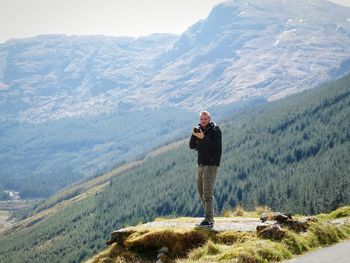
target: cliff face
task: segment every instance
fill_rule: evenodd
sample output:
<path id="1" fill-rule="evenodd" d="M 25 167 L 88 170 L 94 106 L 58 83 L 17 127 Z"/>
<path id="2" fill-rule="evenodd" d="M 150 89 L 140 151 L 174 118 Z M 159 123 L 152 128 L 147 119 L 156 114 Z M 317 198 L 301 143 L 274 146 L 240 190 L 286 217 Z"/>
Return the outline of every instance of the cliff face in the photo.
<path id="1" fill-rule="evenodd" d="M 160 263 L 167 262 L 254 262 L 274 262 L 290 258 L 295 254 L 300 254 L 317 246 L 322 246 L 335 243 L 339 241 L 350 237 L 350 206 L 345 206 L 329 214 L 322 214 L 314 217 L 296 216 L 286 213 L 273 213 L 266 208 L 259 208 L 253 212 L 246 212 L 239 208 L 234 213 L 226 212 L 226 217 L 216 217 L 214 229 L 200 229 L 193 227 L 202 218 L 189 218 L 159 219 L 153 222 L 125 228 L 112 232 L 111 239 L 106 243 L 111 246 L 89 261 L 94 263 L 109 262 L 156 262 Z"/>

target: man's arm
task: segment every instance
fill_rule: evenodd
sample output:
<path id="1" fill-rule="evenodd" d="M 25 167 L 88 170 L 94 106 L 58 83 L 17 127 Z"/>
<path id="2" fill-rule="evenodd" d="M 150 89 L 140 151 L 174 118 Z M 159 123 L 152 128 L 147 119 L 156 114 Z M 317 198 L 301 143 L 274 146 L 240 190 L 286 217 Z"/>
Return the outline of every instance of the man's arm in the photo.
<path id="1" fill-rule="evenodd" d="M 195 149 L 196 147 L 196 143 L 197 137 L 192 134 L 190 139 L 189 144 L 190 149 Z"/>

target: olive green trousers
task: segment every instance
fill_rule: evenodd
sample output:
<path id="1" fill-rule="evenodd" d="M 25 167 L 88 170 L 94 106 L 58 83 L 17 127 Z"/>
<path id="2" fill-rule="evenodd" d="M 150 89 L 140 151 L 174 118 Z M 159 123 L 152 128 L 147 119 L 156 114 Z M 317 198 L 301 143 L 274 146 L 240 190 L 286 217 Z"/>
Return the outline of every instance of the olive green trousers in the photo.
<path id="1" fill-rule="evenodd" d="M 218 166 L 214 165 L 198 165 L 197 168 L 197 187 L 200 198 L 201 201 L 204 209 L 205 215 L 205 220 L 209 222 L 213 222 L 214 220 L 214 214 L 213 199 L 214 187 L 217 175 Z"/>

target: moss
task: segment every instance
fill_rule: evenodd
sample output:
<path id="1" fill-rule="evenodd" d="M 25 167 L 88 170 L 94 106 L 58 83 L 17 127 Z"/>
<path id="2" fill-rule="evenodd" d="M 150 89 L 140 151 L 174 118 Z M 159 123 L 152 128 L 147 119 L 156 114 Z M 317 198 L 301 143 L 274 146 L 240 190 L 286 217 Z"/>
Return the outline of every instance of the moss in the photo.
<path id="1" fill-rule="evenodd" d="M 223 254 L 218 256 L 218 261 L 226 261 L 235 259 L 238 262 L 246 262 L 257 263 L 264 262 L 279 261 L 284 259 L 288 259 L 292 257 L 292 254 L 283 244 L 269 240 L 254 239 L 234 246 L 229 247 Z"/>
<path id="2" fill-rule="evenodd" d="M 327 214 L 323 213 L 316 216 L 318 219 L 323 220 L 330 220 L 345 217 L 349 217 L 350 215 L 350 206 L 343 206 Z"/>
<path id="3" fill-rule="evenodd" d="M 279 261 L 284 259 L 288 259 L 292 257 L 292 253 L 281 243 L 275 242 L 268 240 L 262 240 L 257 238 L 252 237 L 252 239 L 248 241 L 231 245 L 212 244 L 211 241 L 207 242 L 204 246 L 195 249 L 190 252 L 187 259 L 176 261 L 179 262 L 246 262 L 248 263 L 251 262 L 253 263 L 262 262 Z M 215 253 L 210 253 L 209 247 L 215 247 Z"/>
<path id="4" fill-rule="evenodd" d="M 142 258 L 139 254 L 129 250 L 124 246 L 114 243 L 113 245 L 101 252 L 100 253 L 100 254 L 93 258 L 92 263 L 105 263 L 109 262 L 118 263 L 141 263 L 153 262 L 152 260 L 148 260 L 144 258 Z"/>
<path id="5" fill-rule="evenodd" d="M 214 243 L 210 240 L 209 240 L 206 245 L 205 247 L 206 251 L 207 254 L 210 255 L 215 255 L 219 253 L 220 251 L 220 247 L 219 245 Z"/>
<path id="6" fill-rule="evenodd" d="M 209 240 L 208 240 L 205 245 L 202 246 L 192 250 L 188 255 L 188 259 L 193 260 L 197 260 L 202 259 L 202 260 L 209 257 L 209 258 L 214 255 L 216 255 L 222 252 L 222 246 L 219 244 L 215 244 L 213 241 Z"/>
<path id="7" fill-rule="evenodd" d="M 330 213 L 330 217 L 333 219 L 344 217 L 346 217 L 350 216 L 350 206 L 346 206 L 339 208 L 336 210 Z"/>
<path id="8" fill-rule="evenodd" d="M 219 233 L 213 237 L 213 241 L 216 243 L 231 245 L 235 243 L 239 243 L 244 242 L 252 238 L 255 234 L 255 233 L 246 232 L 232 231 L 224 231 Z"/>
<path id="9" fill-rule="evenodd" d="M 213 232 L 204 230 L 180 230 L 162 229 L 153 230 L 142 232 L 136 232 L 128 237 L 124 244 L 127 248 L 133 251 L 143 254 L 147 257 L 156 254 L 157 249 L 163 246 L 168 247 L 169 251 L 169 256 L 172 257 L 184 256 L 187 251 L 196 247 L 204 244 L 213 234 Z M 149 255 L 144 254 L 146 251 Z"/>
<path id="10" fill-rule="evenodd" d="M 296 254 L 301 254 L 306 251 L 308 251 L 313 247 L 317 245 L 317 242 L 313 242 L 315 238 L 310 238 L 309 235 L 298 234 L 287 229 L 286 234 L 286 235 L 282 242 L 288 249 L 291 253 Z"/>
<path id="11" fill-rule="evenodd" d="M 327 222 L 326 222 L 314 224 L 310 227 L 309 231 L 311 231 L 316 237 L 320 245 L 326 245 L 333 244 L 340 241 L 342 239 L 349 237 L 349 234 L 347 230 L 347 226 L 337 227 L 334 225 Z"/>

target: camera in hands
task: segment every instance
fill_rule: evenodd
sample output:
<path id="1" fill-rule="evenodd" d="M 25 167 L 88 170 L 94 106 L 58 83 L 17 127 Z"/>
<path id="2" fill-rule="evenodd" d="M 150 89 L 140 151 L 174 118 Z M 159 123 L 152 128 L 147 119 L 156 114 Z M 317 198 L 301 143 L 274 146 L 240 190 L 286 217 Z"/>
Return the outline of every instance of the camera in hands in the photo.
<path id="1" fill-rule="evenodd" d="M 200 129 L 196 127 L 194 127 L 194 132 L 196 133 L 200 133 Z"/>

